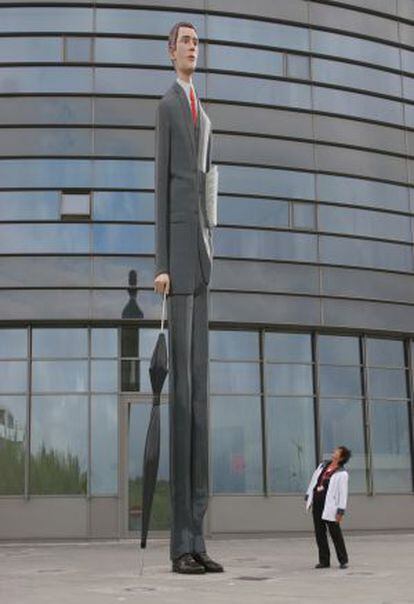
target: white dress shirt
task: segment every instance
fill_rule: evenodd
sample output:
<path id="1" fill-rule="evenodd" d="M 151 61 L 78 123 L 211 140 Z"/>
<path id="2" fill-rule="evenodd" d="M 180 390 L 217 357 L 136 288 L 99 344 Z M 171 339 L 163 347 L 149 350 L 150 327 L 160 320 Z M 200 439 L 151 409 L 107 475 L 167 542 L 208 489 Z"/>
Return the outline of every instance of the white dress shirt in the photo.
<path id="1" fill-rule="evenodd" d="M 184 89 L 187 98 L 191 109 L 191 100 L 190 95 L 191 87 L 193 87 L 194 94 L 196 102 L 196 107 L 198 112 L 198 103 L 197 98 L 194 87 L 192 83 L 186 82 L 178 78 L 177 77 L 177 81 L 180 86 Z"/>

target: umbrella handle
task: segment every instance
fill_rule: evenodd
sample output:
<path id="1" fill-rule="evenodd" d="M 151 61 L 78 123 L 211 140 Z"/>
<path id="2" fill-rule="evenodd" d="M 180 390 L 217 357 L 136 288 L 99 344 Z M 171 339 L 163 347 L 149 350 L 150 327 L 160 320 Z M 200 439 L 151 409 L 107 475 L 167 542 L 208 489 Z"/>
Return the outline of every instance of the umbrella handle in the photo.
<path id="1" fill-rule="evenodd" d="M 164 290 L 162 303 L 161 320 L 161 332 L 165 331 L 164 330 L 165 316 L 166 298 L 166 293 Z"/>

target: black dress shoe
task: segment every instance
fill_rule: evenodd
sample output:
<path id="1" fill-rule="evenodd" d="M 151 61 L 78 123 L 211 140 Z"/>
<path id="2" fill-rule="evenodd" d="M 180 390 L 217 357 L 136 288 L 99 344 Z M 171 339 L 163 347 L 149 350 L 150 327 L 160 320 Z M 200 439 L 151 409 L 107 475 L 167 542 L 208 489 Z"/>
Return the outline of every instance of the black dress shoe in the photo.
<path id="1" fill-rule="evenodd" d="M 330 568 L 330 564 L 321 563 L 317 563 L 319 564 L 315 565 L 315 569 L 317 569 Z"/>
<path id="2" fill-rule="evenodd" d="M 172 571 L 175 572 L 185 574 L 203 574 L 206 572 L 204 566 L 195 561 L 192 555 L 188 553 L 181 556 L 175 560 L 173 560 L 172 567 Z"/>
<path id="3" fill-rule="evenodd" d="M 348 563 L 341 563 L 339 567 L 341 569 L 347 569 L 348 567 Z"/>
<path id="4" fill-rule="evenodd" d="M 214 561 L 204 552 L 194 553 L 192 555 L 194 559 L 198 564 L 202 565 L 206 572 L 214 573 L 223 572 L 224 570 L 222 565 Z"/>

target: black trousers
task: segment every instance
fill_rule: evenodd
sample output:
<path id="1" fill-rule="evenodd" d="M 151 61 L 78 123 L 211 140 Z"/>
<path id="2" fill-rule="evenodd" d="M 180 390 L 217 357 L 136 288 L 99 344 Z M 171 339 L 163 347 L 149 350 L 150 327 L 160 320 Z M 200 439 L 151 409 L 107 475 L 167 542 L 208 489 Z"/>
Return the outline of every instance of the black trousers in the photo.
<path id="1" fill-rule="evenodd" d="M 205 551 L 203 531 L 203 521 L 208 501 L 208 333 L 208 288 L 204 281 L 201 266 L 197 263 L 193 294 L 176 294 L 169 297 L 170 394 L 170 482 L 172 513 L 170 554 L 172 561 L 186 553 Z"/>
<path id="2" fill-rule="evenodd" d="M 330 563 L 330 552 L 327 535 L 327 530 L 329 530 L 335 549 L 338 560 L 340 564 L 344 564 L 348 563 L 348 556 L 340 524 L 337 522 L 326 521 L 322 519 L 322 514 L 325 502 L 323 498 L 321 500 L 315 499 L 312 506 L 313 518 L 316 540 L 318 548 L 320 564 L 329 565 Z"/>

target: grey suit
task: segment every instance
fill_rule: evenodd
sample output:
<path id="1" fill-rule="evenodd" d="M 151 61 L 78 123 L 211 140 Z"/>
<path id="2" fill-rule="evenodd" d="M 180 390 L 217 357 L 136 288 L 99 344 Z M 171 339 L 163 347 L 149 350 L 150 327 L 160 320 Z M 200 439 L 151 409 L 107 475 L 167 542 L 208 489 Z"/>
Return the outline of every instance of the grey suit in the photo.
<path id="1" fill-rule="evenodd" d="M 205 551 L 202 525 L 208 499 L 208 285 L 210 279 L 212 259 L 211 235 L 204 201 L 205 171 L 210 166 L 211 146 L 211 124 L 199 102 L 198 107 L 198 123 L 194 128 L 190 107 L 184 91 L 178 83 L 174 83 L 160 102 L 157 113 L 156 140 L 156 274 L 169 273 L 171 281 L 171 290 L 169 298 L 170 394 L 170 476 L 172 509 L 171 556 L 173 560 L 185 553 Z"/>

